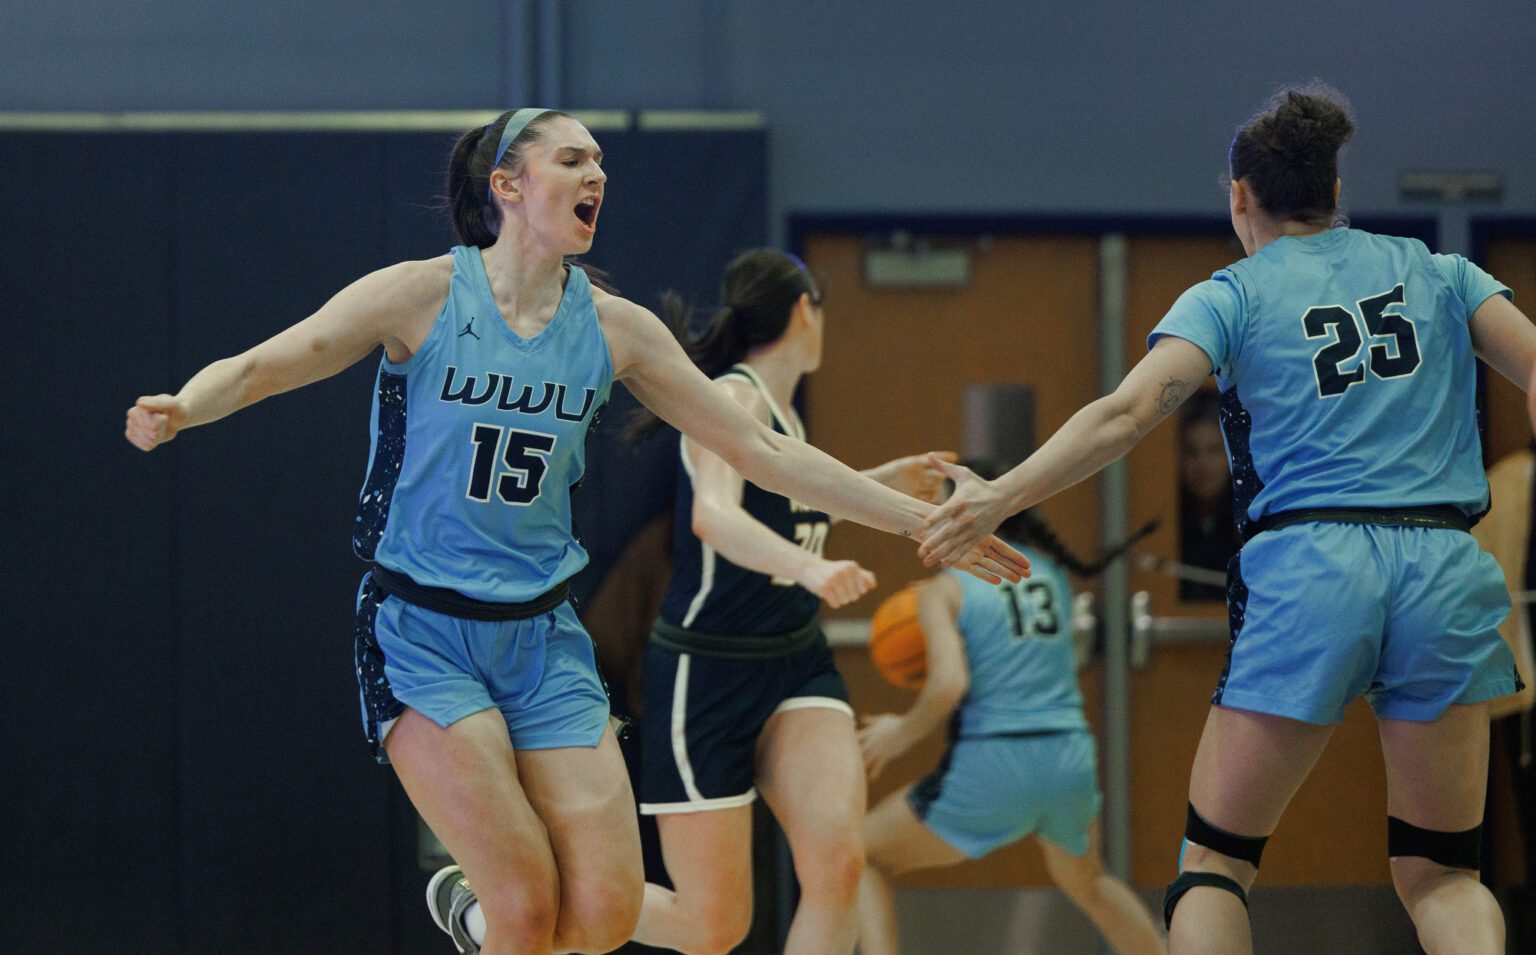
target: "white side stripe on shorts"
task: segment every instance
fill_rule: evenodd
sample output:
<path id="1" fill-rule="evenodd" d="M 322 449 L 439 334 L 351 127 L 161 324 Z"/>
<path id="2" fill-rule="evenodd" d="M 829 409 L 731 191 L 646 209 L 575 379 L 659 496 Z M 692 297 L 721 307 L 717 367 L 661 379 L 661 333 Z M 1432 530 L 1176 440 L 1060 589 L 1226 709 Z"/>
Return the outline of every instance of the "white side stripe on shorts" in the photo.
<path id="1" fill-rule="evenodd" d="M 804 696 L 802 697 L 793 697 L 783 700 L 775 709 L 771 715 L 789 711 L 802 709 L 823 708 L 835 710 L 844 713 L 851 718 L 855 718 L 854 712 L 847 702 L 831 697 Z"/>
<path id="2" fill-rule="evenodd" d="M 704 797 L 698 789 L 687 751 L 686 734 L 687 690 L 691 659 L 689 654 L 684 653 L 679 655 L 674 687 L 674 695 L 670 726 L 672 748 L 679 775 L 690 801 L 703 801 Z"/>

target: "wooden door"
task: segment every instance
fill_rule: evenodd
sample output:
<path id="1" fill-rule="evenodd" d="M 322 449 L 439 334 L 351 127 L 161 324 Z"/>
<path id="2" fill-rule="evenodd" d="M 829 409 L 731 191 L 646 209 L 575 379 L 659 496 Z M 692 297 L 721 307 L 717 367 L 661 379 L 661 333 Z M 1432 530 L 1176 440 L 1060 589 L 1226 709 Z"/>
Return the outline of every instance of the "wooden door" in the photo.
<path id="1" fill-rule="evenodd" d="M 1488 462 L 1490 466 L 1509 454 L 1529 446 L 1532 438 L 1529 416 L 1526 409 L 1526 397 L 1520 389 L 1489 368 L 1487 375 L 1486 409 L 1487 413 Z M 1515 303 L 1529 316 L 1536 316 L 1536 236 L 1495 238 L 1488 243 L 1485 266 L 1491 275 L 1511 288 Z"/>
<path id="2" fill-rule="evenodd" d="M 974 256 L 972 283 L 963 289 L 907 290 L 867 288 L 862 278 L 863 236 L 811 237 L 804 258 L 826 281 L 826 342 L 823 366 L 807 383 L 806 411 L 813 442 L 854 467 L 869 467 L 897 456 L 927 450 L 961 450 L 963 389 L 967 383 L 1027 383 L 1036 387 L 1036 435 L 1048 434 L 1097 394 L 1097 238 L 1020 236 L 1000 238 Z M 880 589 L 835 616 L 868 617 L 879 601 L 912 580 L 928 576 L 911 542 L 845 523 L 834 530 L 827 554 L 856 559 L 876 573 Z M 900 884 L 931 887 L 1044 885 L 1048 881 L 1033 844 L 1006 848 L 976 863 L 908 876 Z M 1088 481 L 1040 507 L 1043 515 L 1078 550 L 1092 553 L 1098 541 L 1097 486 Z M 904 711 L 913 697 L 880 681 L 862 650 L 843 650 L 837 656 L 858 712 Z M 894 764 L 871 787 L 871 803 L 934 768 L 944 748 L 937 735 Z M 1096 680 L 1083 686 L 1091 719 L 1099 712 Z"/>

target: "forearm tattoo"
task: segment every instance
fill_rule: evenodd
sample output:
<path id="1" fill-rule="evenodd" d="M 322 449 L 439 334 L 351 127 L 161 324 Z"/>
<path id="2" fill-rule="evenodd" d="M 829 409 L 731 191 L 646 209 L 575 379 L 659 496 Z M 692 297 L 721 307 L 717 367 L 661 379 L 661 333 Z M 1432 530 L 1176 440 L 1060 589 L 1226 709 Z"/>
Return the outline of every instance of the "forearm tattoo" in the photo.
<path id="1" fill-rule="evenodd" d="M 1184 401 L 1188 393 L 1188 385 L 1184 380 L 1171 379 L 1162 385 L 1161 391 L 1158 399 L 1158 413 L 1165 415 L 1170 413 Z"/>

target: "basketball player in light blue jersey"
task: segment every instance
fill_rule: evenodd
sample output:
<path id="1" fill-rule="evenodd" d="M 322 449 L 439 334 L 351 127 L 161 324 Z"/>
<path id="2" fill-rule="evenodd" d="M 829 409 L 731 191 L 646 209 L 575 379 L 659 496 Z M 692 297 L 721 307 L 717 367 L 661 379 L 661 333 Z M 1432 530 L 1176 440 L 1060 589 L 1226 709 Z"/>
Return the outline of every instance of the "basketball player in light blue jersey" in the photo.
<path id="1" fill-rule="evenodd" d="M 1096 753 L 1076 677 L 1072 592 L 1067 571 L 1090 579 L 1154 527 L 1150 525 L 1088 565 L 1071 555 L 1045 523 L 1027 510 L 1008 518 L 998 531 L 1032 561 L 1029 580 L 997 587 L 975 586 L 955 571 L 945 571 L 921 584 L 917 604 L 927 650 L 926 681 L 907 713 L 869 716 L 858 737 L 870 778 L 942 725 L 949 724 L 949 746 L 938 768 L 926 778 L 892 793 L 871 811 L 866 828 L 868 862 L 860 895 L 860 955 L 896 955 L 900 948 L 891 876 L 976 859 L 1025 837 L 1036 836 L 1050 876 L 1121 955 L 1161 955 L 1167 948 L 1147 909 L 1124 883 L 1104 871 L 1099 841 Z M 1007 469 L 993 461 L 967 462 L 972 471 L 994 478 Z"/>
<path id="2" fill-rule="evenodd" d="M 1113 393 L 1080 411 L 1032 457 L 994 483 L 945 464 L 961 488 L 932 521 L 924 559 L 945 561 L 1012 513 L 1087 477 L 1126 452 L 1214 372 L 1218 381 L 1238 522 L 1248 539 L 1228 570 L 1232 647 L 1194 763 L 1181 871 L 1164 899 L 1174 953 L 1252 951 L 1246 901 L 1267 837 L 1321 753 L 1349 701 L 1364 693 L 1378 717 L 1388 783 L 1387 842 L 1394 883 L 1427 952 L 1504 952 L 1504 924 L 1495 899 L 1477 880 L 1488 755 L 1488 700 L 1515 691 L 1521 680 L 1496 629 L 1510 608 L 1499 569 L 1465 531 L 1489 507 L 1475 420 L 1475 356 L 1530 393 L 1536 368 L 1536 329 L 1509 301 L 1509 290 L 1460 256 L 1432 255 L 1420 242 L 1331 227 L 1338 198 L 1337 153 L 1354 129 L 1341 97 L 1326 88 L 1285 90 L 1237 132 L 1229 153 L 1231 222 L 1249 256 L 1185 293 L 1151 334 L 1148 354 Z"/>
<path id="3" fill-rule="evenodd" d="M 698 372 L 661 322 L 644 309 L 592 287 L 584 273 L 564 259 L 590 249 L 604 193 L 602 152 L 582 124 L 555 110 L 512 111 L 460 137 L 449 165 L 448 193 L 461 245 L 444 257 L 397 264 L 361 278 L 303 321 L 241 355 L 216 362 L 195 375 L 176 395 L 143 396 L 127 414 L 126 436 L 144 451 L 272 395 L 333 375 L 383 346 L 373 413 L 373 450 L 354 535 L 355 550 L 373 565 L 358 594 L 356 648 L 364 726 L 377 755 L 391 761 L 415 807 L 476 882 L 486 953 L 610 950 L 628 938 L 638 916 L 644 886 L 632 797 L 588 639 L 565 599 L 566 581 L 587 559 L 570 526 L 569 494 L 583 472 L 583 443 L 616 377 L 656 412 L 761 485 L 884 530 L 914 535 L 930 506 L 881 485 L 754 421 Z M 975 554 L 978 574 L 1017 576 L 1024 560 L 994 541 Z M 449 927 L 463 948 L 464 924 L 457 917 Z"/>
<path id="4" fill-rule="evenodd" d="M 851 952 L 857 931 L 856 907 L 867 797 L 847 691 L 821 628 L 820 605 L 844 606 L 874 587 L 874 576 L 855 562 L 824 557 L 830 515 L 743 480 L 723 459 L 685 437 L 678 448 L 672 575 L 645 650 L 638 810 L 655 818 L 670 887 L 648 883 L 635 941 L 691 955 L 723 955 L 737 947 L 750 930 L 753 910 L 752 805 L 761 794 L 787 836 L 799 891 L 783 950 L 788 955 Z M 776 431 L 803 442 L 807 433 L 791 401 L 803 378 L 820 366 L 825 326 L 821 289 L 800 260 L 774 249 L 744 252 L 726 266 L 722 306 L 697 336 L 689 334 L 689 310 L 673 295 L 665 300 L 664 315 L 701 371 L 714 380 L 724 397 Z M 881 483 L 924 499 L 933 499 L 943 479 L 920 455 L 897 459 L 865 472 Z M 445 907 L 464 906 L 474 888 L 450 867 L 437 878 L 450 887 Z M 632 440 L 644 440 L 661 422 L 643 411 L 626 428 Z"/>

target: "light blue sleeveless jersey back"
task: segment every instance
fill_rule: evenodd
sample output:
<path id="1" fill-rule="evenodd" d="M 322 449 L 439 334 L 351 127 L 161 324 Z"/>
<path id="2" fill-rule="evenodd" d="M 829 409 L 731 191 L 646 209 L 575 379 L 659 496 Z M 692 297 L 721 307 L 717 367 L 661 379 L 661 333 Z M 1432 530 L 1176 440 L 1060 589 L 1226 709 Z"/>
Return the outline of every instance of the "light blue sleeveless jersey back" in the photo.
<path id="1" fill-rule="evenodd" d="M 1222 392 L 1221 416 L 1234 483 L 1234 498 L 1240 530 L 1266 514 L 1305 508 L 1393 508 L 1449 504 L 1477 516 L 1489 506 L 1475 416 L 1475 363 L 1467 319 L 1489 296 L 1510 291 L 1461 256 L 1432 255 L 1420 241 L 1336 228 L 1314 236 L 1281 238 L 1185 292 L 1151 334 L 1149 348 L 1164 334 L 1186 339 L 1207 352 Z"/>
<path id="2" fill-rule="evenodd" d="M 963 597 L 957 625 L 964 639 L 971 683 L 959 713 L 959 735 L 963 738 L 1027 732 L 1086 729 L 1081 693 L 1077 683 L 1073 631 L 1072 593 L 1065 570 L 1038 550 L 1014 544 L 1031 562 L 1031 576 L 1017 584 L 989 585 L 965 573 L 950 571 L 961 584 Z"/>
<path id="3" fill-rule="evenodd" d="M 496 306 L 478 247 L 455 247 L 449 296 L 420 349 L 403 364 L 381 360 L 372 418 L 373 439 L 368 477 L 360 497 L 353 542 L 356 554 L 426 585 L 451 589 L 476 599 L 495 602 L 525 602 L 567 579 L 588 562 L 571 526 L 570 493 L 583 474 L 586 439 L 609 395 L 613 370 L 584 271 L 571 266 L 556 314 L 540 335 L 524 340 L 510 330 Z"/>

